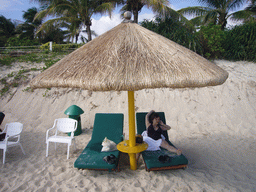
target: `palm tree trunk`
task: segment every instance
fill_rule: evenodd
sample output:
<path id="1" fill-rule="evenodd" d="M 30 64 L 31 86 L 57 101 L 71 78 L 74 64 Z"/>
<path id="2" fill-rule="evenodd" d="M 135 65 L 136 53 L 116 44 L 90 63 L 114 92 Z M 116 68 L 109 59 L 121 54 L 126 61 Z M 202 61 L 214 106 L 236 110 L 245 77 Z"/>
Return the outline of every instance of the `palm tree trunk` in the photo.
<path id="1" fill-rule="evenodd" d="M 134 22 L 137 23 L 138 23 L 138 11 L 134 11 L 133 16 L 134 14 Z"/>
<path id="2" fill-rule="evenodd" d="M 76 37 L 75 41 L 77 45 L 79 34 L 80 33 L 76 34 L 75 38 Z"/>
<path id="3" fill-rule="evenodd" d="M 221 15 L 220 13 L 219 20 L 219 25 L 221 25 L 221 30 L 224 30 L 226 26 L 227 22 L 227 17 L 226 19 L 227 13 L 222 13 Z"/>
<path id="4" fill-rule="evenodd" d="M 135 8 L 133 13 L 134 17 L 134 22 L 137 23 L 138 23 L 138 10 L 139 2 L 137 1 L 135 5 Z"/>
<path id="5" fill-rule="evenodd" d="M 88 37 L 88 42 L 92 40 L 92 36 L 91 32 L 90 25 L 86 25 L 86 29 Z"/>

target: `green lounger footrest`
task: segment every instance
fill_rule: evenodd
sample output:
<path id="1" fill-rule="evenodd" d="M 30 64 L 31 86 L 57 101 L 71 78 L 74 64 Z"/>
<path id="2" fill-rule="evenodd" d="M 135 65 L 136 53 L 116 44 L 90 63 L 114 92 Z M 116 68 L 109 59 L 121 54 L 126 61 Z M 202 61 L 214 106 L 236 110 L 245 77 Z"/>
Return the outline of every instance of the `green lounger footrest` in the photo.
<path id="1" fill-rule="evenodd" d="M 74 163 L 74 167 L 81 169 L 85 169 L 106 170 L 116 170 L 118 167 L 120 153 L 118 150 L 106 152 L 101 152 L 102 146 L 101 144 L 105 137 L 113 141 L 117 144 L 122 141 L 123 137 L 123 123 L 124 115 L 117 113 L 97 113 L 95 116 L 94 125 L 91 140 Z M 103 158 L 111 155 L 116 157 L 116 161 L 112 162 L 113 164 L 106 162 Z"/>
<path id="2" fill-rule="evenodd" d="M 179 156 L 175 154 L 177 153 L 172 153 L 165 149 L 161 148 L 161 150 L 155 151 L 144 151 L 143 150 L 142 155 L 145 165 L 145 167 L 147 171 L 158 170 L 165 170 L 172 169 L 183 168 L 187 167 L 188 161 L 186 157 L 182 154 Z M 140 113 L 136 113 L 137 131 L 138 134 L 142 134 L 142 132 L 146 130 L 145 122 L 146 112 L 142 112 Z M 159 115 L 164 124 L 166 124 L 166 120 L 165 117 L 164 112 L 157 112 Z M 168 135 L 166 130 L 163 134 L 166 139 L 166 140 L 170 145 L 174 146 L 169 140 L 169 139 Z M 159 158 L 161 156 L 168 156 L 168 158 L 164 161 L 160 161 Z"/>

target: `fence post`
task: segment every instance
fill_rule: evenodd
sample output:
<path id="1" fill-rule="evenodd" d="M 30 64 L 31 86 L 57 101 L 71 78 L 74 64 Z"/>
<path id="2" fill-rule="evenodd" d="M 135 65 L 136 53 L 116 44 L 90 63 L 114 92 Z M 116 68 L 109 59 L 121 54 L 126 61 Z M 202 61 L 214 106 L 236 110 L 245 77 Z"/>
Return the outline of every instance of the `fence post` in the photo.
<path id="1" fill-rule="evenodd" d="M 52 41 L 50 41 L 49 45 L 50 47 L 49 48 L 52 53 Z"/>

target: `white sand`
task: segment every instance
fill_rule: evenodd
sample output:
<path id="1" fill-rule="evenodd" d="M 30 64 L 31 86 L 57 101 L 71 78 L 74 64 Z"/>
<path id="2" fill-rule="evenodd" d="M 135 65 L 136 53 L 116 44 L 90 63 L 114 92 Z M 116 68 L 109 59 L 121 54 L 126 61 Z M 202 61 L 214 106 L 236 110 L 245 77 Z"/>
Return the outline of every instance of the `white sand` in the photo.
<path id="1" fill-rule="evenodd" d="M 170 140 L 178 147 L 182 149 L 184 154 L 189 159 L 189 168 L 185 170 L 174 170 L 151 172 L 145 172 L 144 162 L 140 159 L 137 171 L 129 170 L 127 155 L 122 154 L 121 172 L 111 172 L 84 170 L 78 170 L 73 166 L 74 162 L 91 138 L 92 129 L 95 113 L 102 112 L 120 112 L 125 114 L 125 122 L 124 133 L 128 134 L 127 113 L 127 92 L 95 92 L 67 89 L 36 90 L 32 93 L 24 90 L 28 85 L 25 84 L 16 88 L 11 91 L 12 95 L 8 94 L 0 99 L 0 108 L 6 115 L 1 128 L 7 123 L 17 121 L 24 124 L 21 141 L 26 153 L 24 156 L 19 148 L 11 148 L 7 153 L 5 166 L 2 162 L 2 149 L 0 153 L 0 191 L 165 191 L 242 191 L 256 191 L 256 64 L 247 62 L 214 61 L 221 67 L 229 72 L 229 78 L 222 86 L 190 89 L 166 89 L 144 90 L 135 92 L 136 104 L 136 111 L 148 111 L 152 109 L 165 112 L 168 124 L 173 128 L 169 132 Z M 66 145 L 58 145 L 58 150 L 54 153 L 54 146 L 50 145 L 49 157 L 45 158 L 45 131 L 52 126 L 54 119 L 67 116 L 63 113 L 69 106 L 75 104 L 79 106 L 86 112 L 81 116 L 83 133 L 76 137 L 77 151 L 71 150 L 70 159 L 66 160 Z M 0 79 L 11 73 L 20 70 L 19 63 L 10 68 L 1 68 Z M 32 64 L 27 67 L 32 69 Z"/>

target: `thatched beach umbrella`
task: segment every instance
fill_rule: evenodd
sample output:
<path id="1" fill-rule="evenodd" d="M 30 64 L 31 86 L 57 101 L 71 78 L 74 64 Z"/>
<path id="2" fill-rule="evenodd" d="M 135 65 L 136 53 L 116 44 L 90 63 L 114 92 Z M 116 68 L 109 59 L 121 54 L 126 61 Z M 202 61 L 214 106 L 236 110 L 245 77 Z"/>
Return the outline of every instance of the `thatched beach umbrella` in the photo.
<path id="1" fill-rule="evenodd" d="M 135 140 L 135 119 L 134 96 L 134 91 L 149 88 L 175 88 L 196 87 L 213 86 L 223 84 L 228 77 L 228 73 L 216 65 L 188 49 L 135 23 L 125 20 L 124 22 L 100 36 L 96 38 L 70 54 L 34 78 L 29 85 L 33 88 L 67 87 L 80 88 L 95 91 L 107 91 L 111 90 L 122 91 L 128 91 L 129 131 L 129 147 L 133 147 L 136 145 Z M 130 154 L 131 169 L 135 170 L 137 167 L 135 160 L 135 153 Z"/>

